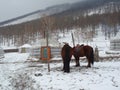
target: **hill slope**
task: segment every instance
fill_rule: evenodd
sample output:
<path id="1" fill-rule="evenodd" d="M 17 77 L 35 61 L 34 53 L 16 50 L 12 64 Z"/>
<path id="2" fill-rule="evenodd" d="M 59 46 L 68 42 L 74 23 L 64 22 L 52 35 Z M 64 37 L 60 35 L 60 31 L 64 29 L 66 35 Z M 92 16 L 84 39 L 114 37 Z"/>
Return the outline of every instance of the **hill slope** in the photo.
<path id="1" fill-rule="evenodd" d="M 54 16 L 58 15 L 57 16 L 69 15 L 73 15 L 77 16 L 81 15 L 85 14 L 83 15 L 99 14 L 105 13 L 109 12 L 120 11 L 120 1 L 118 0 L 84 0 L 76 3 L 68 4 L 69 3 L 65 4 L 58 5 L 50 7 L 49 7 L 44 10 L 40 10 L 33 12 L 27 14 L 22 16 L 16 17 L 12 19 L 2 22 L 0 22 L 0 26 L 7 25 L 16 24 L 29 21 L 37 19 L 43 16 L 44 15 L 56 15 Z"/>

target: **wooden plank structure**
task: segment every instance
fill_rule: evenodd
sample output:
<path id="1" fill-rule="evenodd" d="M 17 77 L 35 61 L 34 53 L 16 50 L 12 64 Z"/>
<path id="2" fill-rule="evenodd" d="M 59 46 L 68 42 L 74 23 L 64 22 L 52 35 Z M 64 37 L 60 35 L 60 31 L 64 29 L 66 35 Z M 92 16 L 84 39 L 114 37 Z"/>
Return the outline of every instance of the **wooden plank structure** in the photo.
<path id="1" fill-rule="evenodd" d="M 61 57 L 61 47 L 50 47 L 51 54 L 50 52 L 49 54 L 51 58 L 56 57 Z M 41 52 L 41 47 L 36 47 L 32 48 L 32 49 L 30 53 L 30 56 L 33 57 L 37 58 L 41 60 L 41 56 L 43 56 L 41 54 L 42 50 Z M 44 48 L 43 46 L 42 49 Z M 42 57 L 42 59 L 43 59 L 43 58 Z"/>
<path id="2" fill-rule="evenodd" d="M 43 46 L 45 47 L 41 47 L 41 55 L 40 53 L 41 57 L 40 55 L 41 60 L 50 60 L 51 56 L 51 48 L 47 46 Z"/>
<path id="3" fill-rule="evenodd" d="M 116 36 L 112 39 L 110 41 L 110 50 L 120 51 L 120 32 L 118 32 Z"/>
<path id="4" fill-rule="evenodd" d="M 115 40 L 111 40 L 110 43 L 110 49 L 113 50 L 120 51 L 120 39 L 113 39 Z"/>

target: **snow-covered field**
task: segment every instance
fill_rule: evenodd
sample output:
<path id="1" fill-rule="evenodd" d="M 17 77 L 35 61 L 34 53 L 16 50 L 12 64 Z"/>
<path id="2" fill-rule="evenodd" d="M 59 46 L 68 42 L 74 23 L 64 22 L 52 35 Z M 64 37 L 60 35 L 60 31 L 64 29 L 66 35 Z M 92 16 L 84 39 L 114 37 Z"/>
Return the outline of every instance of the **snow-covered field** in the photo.
<path id="1" fill-rule="evenodd" d="M 1 59 L 0 60 L 0 90 L 120 90 L 120 51 L 116 53 L 118 53 L 117 55 L 115 52 L 117 51 L 110 51 L 109 49 L 110 45 L 110 41 L 108 40 L 104 40 L 104 37 L 100 37 L 102 36 L 94 38 L 92 42 L 88 42 L 87 44 L 92 46 L 94 49 L 97 45 L 99 52 L 99 56 L 102 57 L 111 57 L 113 58 L 106 58 L 104 59 L 102 58 L 101 57 L 99 62 L 95 62 L 93 67 L 92 65 L 91 69 L 86 67 L 87 64 L 85 60 L 81 60 L 80 62 L 81 66 L 79 67 L 75 67 L 75 62 L 73 61 L 71 61 L 70 68 L 70 73 L 65 73 L 62 71 L 63 65 L 62 61 L 56 62 L 51 62 L 50 65 L 50 72 L 48 72 L 48 64 L 46 63 L 36 62 L 37 58 L 34 62 L 28 59 L 30 59 L 30 58 L 28 53 L 5 53 L 5 58 Z M 68 42 L 72 47 L 72 42 L 71 33 L 68 33 L 64 36 L 66 37 L 61 37 L 59 38 L 59 42 Z M 109 52 L 113 52 L 114 54 L 108 54 L 104 53 L 107 51 L 109 53 Z M 61 59 L 57 57 L 53 59 L 60 60 L 62 60 Z M 116 56 L 118 57 L 114 58 L 111 56 Z M 80 44 L 83 43 L 82 41 Z"/>
<path id="2" fill-rule="evenodd" d="M 48 67 L 47 63 L 33 62 L 32 61 L 26 59 L 29 57 L 29 54 L 25 53 L 7 53 L 6 55 L 5 53 L 5 58 L 0 60 L 0 90 L 120 90 L 120 58 L 112 59 L 112 61 L 107 60 L 103 62 L 95 62 L 91 69 L 86 67 L 87 63 L 83 61 L 81 61 L 81 67 L 75 67 L 75 62 L 73 61 L 71 62 L 70 67 L 70 73 L 65 73 L 62 71 L 62 66 L 63 66 L 62 62 L 54 62 L 50 63 L 50 66 L 51 70 L 49 73 L 47 67 Z"/>

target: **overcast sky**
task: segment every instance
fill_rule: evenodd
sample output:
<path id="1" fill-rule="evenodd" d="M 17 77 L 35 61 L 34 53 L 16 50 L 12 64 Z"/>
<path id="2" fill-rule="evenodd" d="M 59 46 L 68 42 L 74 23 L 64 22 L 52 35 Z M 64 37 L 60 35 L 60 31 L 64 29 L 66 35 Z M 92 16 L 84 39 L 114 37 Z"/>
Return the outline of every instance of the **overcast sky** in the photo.
<path id="1" fill-rule="evenodd" d="M 32 12 L 37 10 L 44 9 L 49 6 L 52 6 L 53 5 L 66 3 L 69 2 L 67 3 L 72 3 L 78 1 L 82 1 L 80 0 L 0 0 L 0 23 L 1 21 L 5 21 L 5 20 L 13 18 L 19 16 Z"/>

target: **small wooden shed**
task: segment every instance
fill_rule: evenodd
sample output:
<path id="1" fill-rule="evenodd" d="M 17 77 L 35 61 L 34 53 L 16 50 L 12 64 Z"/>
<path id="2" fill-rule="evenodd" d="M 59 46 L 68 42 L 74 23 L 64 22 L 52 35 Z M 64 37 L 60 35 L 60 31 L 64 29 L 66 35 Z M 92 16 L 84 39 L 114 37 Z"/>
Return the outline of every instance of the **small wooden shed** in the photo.
<path id="1" fill-rule="evenodd" d="M 32 46 L 28 44 L 24 44 L 24 45 L 19 47 L 19 52 L 22 53 L 30 53 L 31 51 Z"/>

